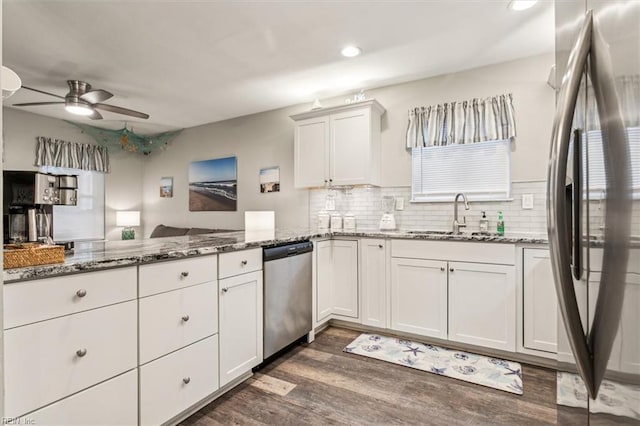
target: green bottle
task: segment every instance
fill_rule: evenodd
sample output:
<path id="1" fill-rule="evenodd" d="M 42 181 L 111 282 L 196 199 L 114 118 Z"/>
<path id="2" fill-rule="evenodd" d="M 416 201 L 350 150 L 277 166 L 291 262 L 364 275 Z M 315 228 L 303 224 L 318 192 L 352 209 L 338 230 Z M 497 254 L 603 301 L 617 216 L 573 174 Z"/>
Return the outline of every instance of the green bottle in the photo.
<path id="1" fill-rule="evenodd" d="M 502 211 L 498 211 L 497 228 L 497 233 L 500 235 L 504 235 L 504 220 Z"/>

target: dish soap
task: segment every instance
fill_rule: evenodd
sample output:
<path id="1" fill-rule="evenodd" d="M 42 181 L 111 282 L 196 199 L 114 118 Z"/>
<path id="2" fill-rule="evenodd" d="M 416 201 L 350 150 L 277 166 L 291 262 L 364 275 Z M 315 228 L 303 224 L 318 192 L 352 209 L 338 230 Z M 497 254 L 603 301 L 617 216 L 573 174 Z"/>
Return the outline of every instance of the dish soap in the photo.
<path id="1" fill-rule="evenodd" d="M 480 233 L 485 234 L 487 234 L 489 229 L 489 222 L 487 217 L 485 211 L 482 211 L 482 216 L 479 222 L 479 229 Z"/>
<path id="2" fill-rule="evenodd" d="M 504 220 L 502 211 L 498 211 L 497 228 L 497 233 L 500 235 L 504 235 Z"/>

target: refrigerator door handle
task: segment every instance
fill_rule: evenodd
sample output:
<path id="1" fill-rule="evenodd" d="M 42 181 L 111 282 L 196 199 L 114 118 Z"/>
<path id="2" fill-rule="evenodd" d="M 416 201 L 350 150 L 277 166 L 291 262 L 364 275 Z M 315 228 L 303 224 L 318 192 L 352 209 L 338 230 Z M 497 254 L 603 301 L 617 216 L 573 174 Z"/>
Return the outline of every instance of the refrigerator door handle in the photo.
<path id="1" fill-rule="evenodd" d="M 626 284 L 629 252 L 629 241 L 631 230 L 632 201 L 631 170 L 629 147 L 624 121 L 617 92 L 612 62 L 609 51 L 609 47 L 600 34 L 596 21 L 593 25 L 590 60 L 590 71 L 601 127 L 605 174 L 607 178 L 603 258 L 601 278 L 589 340 L 593 358 L 594 397 L 603 379 L 620 323 Z"/>
<path id="2" fill-rule="evenodd" d="M 563 78 L 558 100 L 558 106 L 554 117 L 548 173 L 547 199 L 548 197 L 547 224 L 551 258 L 559 307 L 567 332 L 568 339 L 574 355 L 577 369 L 592 397 L 595 393 L 593 377 L 593 362 L 585 334 L 583 330 L 572 277 L 571 264 L 571 253 L 566 212 L 565 183 L 569 146 L 573 116 L 580 87 L 581 76 L 586 65 L 591 43 L 592 27 L 593 23 L 592 12 L 587 11 L 583 25 L 568 60 L 567 71 Z"/>
<path id="3" fill-rule="evenodd" d="M 582 211 L 583 183 L 582 179 L 583 175 L 582 166 L 582 144 L 581 129 L 574 130 L 573 145 L 573 200 L 572 198 L 573 206 L 572 210 L 573 218 L 572 234 L 573 244 L 572 268 L 573 276 L 576 280 L 580 280 L 583 274 L 582 255 Z"/>

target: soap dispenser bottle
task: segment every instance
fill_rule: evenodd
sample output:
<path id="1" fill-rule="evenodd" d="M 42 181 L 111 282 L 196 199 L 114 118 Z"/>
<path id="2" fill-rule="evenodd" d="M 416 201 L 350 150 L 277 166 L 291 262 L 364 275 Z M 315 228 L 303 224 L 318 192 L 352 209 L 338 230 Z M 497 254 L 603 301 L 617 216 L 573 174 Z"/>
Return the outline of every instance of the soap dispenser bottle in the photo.
<path id="1" fill-rule="evenodd" d="M 489 222 L 487 217 L 485 211 L 482 211 L 482 216 L 479 222 L 479 229 L 480 233 L 485 234 L 487 234 L 489 229 Z"/>
<path id="2" fill-rule="evenodd" d="M 504 235 L 504 220 L 502 211 L 498 211 L 497 228 L 497 233 L 500 235 Z"/>

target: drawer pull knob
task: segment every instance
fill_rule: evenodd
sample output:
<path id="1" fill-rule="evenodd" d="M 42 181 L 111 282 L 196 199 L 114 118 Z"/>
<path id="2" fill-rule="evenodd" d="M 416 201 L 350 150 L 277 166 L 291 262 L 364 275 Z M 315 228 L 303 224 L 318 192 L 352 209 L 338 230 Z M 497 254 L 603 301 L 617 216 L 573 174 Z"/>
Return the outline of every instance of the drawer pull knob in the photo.
<path id="1" fill-rule="evenodd" d="M 189 276 L 189 272 L 188 271 L 184 271 L 182 272 L 181 273 L 181 278 L 185 278 Z"/>
<path id="2" fill-rule="evenodd" d="M 184 385 L 185 384 L 191 383 L 189 382 L 191 381 L 190 377 L 187 377 L 183 378 Z"/>
<path id="3" fill-rule="evenodd" d="M 384 247 L 382 246 L 384 245 L 380 244 L 377 246 L 382 249 Z"/>
<path id="4" fill-rule="evenodd" d="M 82 298 L 86 296 L 87 292 L 86 289 L 79 289 L 76 293 L 76 295 L 78 298 Z"/>
<path id="5" fill-rule="evenodd" d="M 454 272 L 454 268 L 450 268 L 450 272 Z"/>
<path id="6" fill-rule="evenodd" d="M 187 313 L 187 315 L 182 316 L 182 321 L 184 322 L 188 322 L 190 318 L 190 317 Z"/>
<path id="7" fill-rule="evenodd" d="M 248 262 L 246 261 L 248 260 L 242 260 L 241 263 L 242 266 L 246 266 Z"/>
<path id="8" fill-rule="evenodd" d="M 226 293 L 228 292 L 228 288 L 223 288 L 221 289 L 222 293 Z"/>
<path id="9" fill-rule="evenodd" d="M 445 267 L 441 267 L 440 270 L 444 272 L 445 271 Z"/>
<path id="10" fill-rule="evenodd" d="M 87 353 L 87 349 L 85 348 L 83 348 L 76 351 L 76 355 L 79 357 L 84 357 Z"/>

